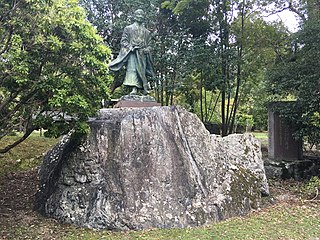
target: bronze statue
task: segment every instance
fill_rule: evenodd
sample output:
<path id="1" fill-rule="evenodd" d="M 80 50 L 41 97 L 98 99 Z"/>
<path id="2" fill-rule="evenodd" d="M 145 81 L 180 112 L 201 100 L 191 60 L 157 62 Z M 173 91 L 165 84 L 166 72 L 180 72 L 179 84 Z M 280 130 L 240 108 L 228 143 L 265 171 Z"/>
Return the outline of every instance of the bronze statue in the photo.
<path id="1" fill-rule="evenodd" d="M 126 66 L 126 75 L 124 80 L 123 85 L 127 86 L 132 87 L 131 95 L 137 94 L 139 89 L 143 89 L 143 94 L 149 94 L 149 88 L 148 84 L 147 77 L 148 76 L 154 77 L 154 73 L 149 44 L 151 39 L 151 33 L 145 28 L 143 24 L 144 20 L 144 10 L 139 9 L 134 12 L 135 21 L 134 23 L 124 28 L 124 30 L 121 41 L 121 49 L 119 54 L 116 59 L 112 61 L 109 65 L 109 69 L 114 71 L 118 71 L 124 66 Z"/>

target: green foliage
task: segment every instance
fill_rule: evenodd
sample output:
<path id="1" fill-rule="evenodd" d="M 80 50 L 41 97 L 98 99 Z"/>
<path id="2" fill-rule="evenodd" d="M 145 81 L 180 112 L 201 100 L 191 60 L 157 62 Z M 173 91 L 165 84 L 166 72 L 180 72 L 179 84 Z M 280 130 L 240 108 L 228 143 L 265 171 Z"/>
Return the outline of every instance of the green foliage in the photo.
<path id="1" fill-rule="evenodd" d="M 86 138 L 87 137 L 90 130 L 89 124 L 87 122 L 83 122 L 79 121 L 75 126 L 73 134 L 71 136 L 72 141 L 74 146 L 77 146 L 83 142 Z"/>
<path id="2" fill-rule="evenodd" d="M 189 5 L 189 4 L 193 2 L 192 0 L 182 0 L 178 1 L 164 1 L 161 6 L 162 8 L 166 8 L 172 10 L 173 10 L 173 12 L 177 14 L 183 12 Z"/>
<path id="3" fill-rule="evenodd" d="M 166 9 L 170 9 L 171 11 L 174 7 L 174 3 L 170 1 L 165 1 L 161 3 L 161 8 Z"/>
<path id="4" fill-rule="evenodd" d="M 251 128 L 254 124 L 254 120 L 253 116 L 248 114 L 243 113 L 241 114 L 242 113 L 238 114 L 237 119 L 238 124 L 242 126 L 251 126 Z"/>
<path id="5" fill-rule="evenodd" d="M 290 45 L 287 40 L 289 36 L 288 30 L 280 23 L 268 23 L 263 20 L 260 13 L 255 10 L 256 1 L 227 1 L 189 0 L 173 1 L 156 0 L 148 1 L 118 0 L 104 1 L 81 0 L 87 11 L 87 17 L 97 28 L 116 55 L 119 50 L 120 40 L 124 26 L 130 23 L 132 12 L 138 8 L 142 8 L 147 14 L 145 21 L 146 27 L 154 33 L 153 46 L 153 53 L 156 72 L 156 78 L 151 82 L 155 98 L 163 105 L 179 104 L 184 105 L 191 111 L 197 113 L 203 121 L 207 122 L 212 114 L 214 121 L 219 117 L 224 129 L 224 135 L 235 130 L 234 125 L 238 111 L 252 115 L 257 128 L 266 129 L 267 121 L 267 103 L 270 99 L 265 89 L 265 70 L 272 65 L 275 59 L 285 52 L 286 47 Z M 119 86 L 124 77 L 122 73 L 113 73 L 115 81 L 113 87 Z M 126 91 L 124 90 L 116 90 L 114 99 Z M 262 4 L 259 0 L 260 5 L 264 7 L 271 3 L 267 1 Z M 218 101 L 210 96 L 219 96 Z M 277 6 L 282 5 L 278 0 Z"/>
<path id="6" fill-rule="evenodd" d="M 77 121 L 83 122 L 87 120 L 88 116 L 92 116 L 100 106 L 103 98 L 108 99 L 108 87 L 110 80 L 107 64 L 111 53 L 109 49 L 103 44 L 103 40 L 98 36 L 94 27 L 86 20 L 85 12 L 78 4 L 77 0 L 28 1 L 13 1 L 11 6 L 2 1 L 0 24 L 0 31 L 2 39 L 0 45 L 0 139 L 21 124 L 27 134 L 41 127 L 49 129 L 49 134 L 56 136 L 65 132 L 74 127 Z M 63 119 L 66 114 L 77 120 L 68 122 Z"/>
<path id="7" fill-rule="evenodd" d="M 320 101 L 320 75 L 319 71 L 320 63 L 320 45 L 318 44 L 320 36 L 320 15 L 313 13 L 319 11 L 316 7 L 315 10 L 303 24 L 302 28 L 292 41 L 292 47 L 288 49 L 286 53 L 279 56 L 275 65 L 269 73 L 270 91 L 275 95 L 280 96 L 280 100 L 286 99 L 289 96 L 293 96 L 295 102 L 290 106 L 281 110 L 281 114 L 289 120 L 296 128 L 295 136 L 301 139 L 305 139 L 313 145 L 320 143 L 320 129 L 319 125 Z"/>
<path id="8" fill-rule="evenodd" d="M 267 90 L 267 84 L 265 80 L 265 76 L 267 69 L 273 66 L 274 61 L 278 54 L 283 53 L 288 44 L 289 32 L 280 24 L 274 23 L 270 24 L 265 22 L 257 13 L 248 16 L 245 22 L 243 31 L 241 33 L 241 25 L 240 18 L 237 18 L 232 25 L 232 30 L 243 47 L 243 51 L 241 63 L 241 75 L 242 79 L 241 86 L 241 93 L 239 109 L 239 114 L 243 113 L 252 115 L 254 119 L 254 125 L 255 129 L 267 129 L 267 107 L 270 100 L 269 94 Z"/>

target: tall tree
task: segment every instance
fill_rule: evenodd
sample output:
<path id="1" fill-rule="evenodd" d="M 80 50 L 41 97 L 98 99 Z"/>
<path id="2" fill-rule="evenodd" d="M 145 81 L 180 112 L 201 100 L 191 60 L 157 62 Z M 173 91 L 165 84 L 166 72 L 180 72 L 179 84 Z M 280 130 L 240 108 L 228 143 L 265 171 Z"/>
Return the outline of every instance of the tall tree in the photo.
<path id="1" fill-rule="evenodd" d="M 74 127 L 80 129 L 89 116 L 94 114 L 99 107 L 102 99 L 108 97 L 108 90 L 107 86 L 109 81 L 107 62 L 110 56 L 110 51 L 103 43 L 91 24 L 85 20 L 85 13 L 76 0 L 29 1 L 21 0 L 16 1 L 2 0 L 0 4 L 0 31 L 1 35 L 0 50 L 0 139 L 5 136 L 22 122 L 25 134 L 15 143 L 4 148 L 0 152 L 5 152 L 28 137 L 33 130 L 43 127 L 48 128 L 50 134 L 57 135 L 65 132 Z M 77 120 L 66 122 L 64 118 L 65 113 Z"/>
<path id="2" fill-rule="evenodd" d="M 269 98 L 266 92 L 265 74 L 267 69 L 271 67 L 274 63 L 274 59 L 285 51 L 289 44 L 290 32 L 280 23 L 267 23 L 257 14 L 249 14 L 246 18 L 244 27 L 241 18 L 236 19 L 232 26 L 232 31 L 238 41 L 237 46 L 241 46 L 242 50 L 241 58 L 237 58 L 241 61 L 241 76 L 242 81 L 238 99 L 239 109 L 238 113 L 242 116 L 247 114 L 249 118 L 253 118 L 255 124 L 260 125 L 256 127 L 267 128 L 267 103 Z M 238 76 L 239 71 L 237 71 Z"/>
<path id="3" fill-rule="evenodd" d="M 245 25 L 247 20 L 248 10 L 252 6 L 252 2 L 248 1 L 234 1 L 232 2 L 224 0 L 222 1 L 207 1 L 208 6 L 207 10 L 207 14 L 209 14 L 210 33 L 206 37 L 205 42 L 208 42 L 211 47 L 211 52 L 206 52 L 207 58 L 211 59 L 210 63 L 216 63 L 211 65 L 212 70 L 210 72 L 214 74 L 205 73 L 211 78 L 210 81 L 216 84 L 209 84 L 217 89 L 211 88 L 211 90 L 219 89 L 220 103 L 221 125 L 222 135 L 224 136 L 233 131 L 233 128 L 239 103 L 239 98 L 242 74 L 243 56 Z M 166 4 L 172 7 L 174 12 L 178 13 L 187 11 L 194 1 L 185 0 L 177 2 L 177 4 L 173 1 L 166 1 Z M 235 34 L 232 30 L 232 24 L 235 22 L 237 15 L 240 23 L 240 30 Z M 201 87 L 200 96 L 201 101 L 202 103 L 202 89 Z M 203 108 L 201 103 L 200 106 L 202 116 Z M 216 106 L 216 101 L 209 101 Z M 200 74 L 200 78 L 204 76 L 204 74 Z M 205 99 L 203 103 L 208 103 Z M 204 95 L 206 98 L 206 90 Z M 203 81 L 201 78 L 201 84 Z"/>
<path id="4" fill-rule="evenodd" d="M 155 90 L 155 96 L 162 105 L 168 105 L 173 103 L 176 90 L 181 86 L 183 77 L 193 70 L 190 63 L 186 61 L 191 59 L 191 56 L 187 56 L 189 51 L 192 47 L 192 39 L 199 37 L 208 33 L 209 25 L 207 20 L 202 17 L 207 13 L 208 4 L 208 0 L 194 1 L 191 5 L 188 13 L 178 15 L 173 14 L 172 9 L 166 7 L 162 0 L 156 0 L 148 1 L 144 0 L 138 1 L 119 0 L 115 1 L 103 1 L 103 3 L 89 0 L 82 0 L 82 4 L 87 10 L 88 19 L 97 27 L 98 32 L 104 33 L 108 32 L 105 37 L 105 41 L 113 51 L 115 56 L 119 50 L 119 44 L 124 26 L 130 23 L 131 19 L 131 14 L 138 8 L 143 9 L 146 13 L 145 25 L 154 34 L 153 43 L 153 51 L 155 67 L 158 76 L 152 81 L 152 85 Z M 113 73 L 115 80 L 113 87 L 119 86 L 124 75 L 120 73 Z M 105 21 L 99 16 L 105 16 L 112 21 L 105 25 Z M 103 9 L 101 5 L 105 6 Z"/>
<path id="5" fill-rule="evenodd" d="M 305 9 L 307 17 L 302 23 L 302 29 L 296 35 L 292 42 L 291 46 L 286 53 L 280 56 L 274 66 L 269 72 L 270 88 L 271 93 L 280 96 L 280 100 L 289 97 L 295 100 L 289 107 L 281 110 L 282 115 L 288 119 L 293 123 L 297 130 L 295 136 L 299 138 L 306 138 L 310 144 L 320 144 L 320 76 L 319 72 L 320 64 L 320 47 L 319 43 L 320 33 L 320 7 L 318 1 L 310 0 L 306 2 Z"/>
<path id="6" fill-rule="evenodd" d="M 258 15 L 256 11 L 256 1 L 244 0 L 231 1 L 202 0 L 198 1 L 192 0 L 170 1 L 157 0 L 147 1 L 131 1 L 117 0 L 117 6 L 110 15 L 113 21 L 111 25 L 112 35 L 115 40 L 105 39 L 116 53 L 123 28 L 129 20 L 130 12 L 139 7 L 144 9 L 148 14 L 146 18 L 146 24 L 154 33 L 154 59 L 157 76 L 153 83 L 156 97 L 163 105 L 169 105 L 178 102 L 184 104 L 199 115 L 204 123 L 219 114 L 222 127 L 222 134 L 226 135 L 233 132 L 239 108 L 243 113 L 247 103 L 253 104 L 252 97 L 264 79 L 265 67 L 270 64 L 276 54 L 280 55 L 283 48 L 283 37 L 287 37 L 281 27 L 266 24 Z M 103 33 L 100 29 L 108 25 L 103 24 L 96 24 L 98 31 Z M 96 18 L 92 21 L 98 20 L 100 15 L 89 9 Z M 93 6 L 95 1 L 83 0 L 89 2 L 88 6 Z M 124 77 L 115 75 L 115 79 L 120 79 Z M 113 1 L 104 1 L 112 6 Z M 107 5 L 105 9 L 112 9 L 112 7 Z"/>
<path id="7" fill-rule="evenodd" d="M 289 36 L 283 28 L 279 25 L 268 24 L 259 17 L 259 12 L 255 1 L 246 0 L 234 1 L 207 1 L 208 6 L 207 13 L 203 15 L 203 19 L 208 19 L 210 33 L 204 39 L 202 49 L 206 49 L 206 44 L 208 51 L 201 50 L 205 57 L 200 65 L 196 65 L 195 76 L 194 80 L 199 79 L 200 116 L 202 120 L 206 119 L 207 114 L 206 108 L 216 109 L 217 99 L 213 101 L 207 100 L 207 96 L 219 96 L 220 109 L 217 111 L 221 116 L 220 120 L 221 124 L 222 135 L 226 135 L 234 131 L 237 117 L 237 113 L 239 109 L 243 112 L 245 106 L 251 109 L 253 95 L 264 78 L 265 68 L 272 63 L 275 56 L 283 51 L 284 45 L 284 38 Z M 183 14 L 190 14 L 190 9 L 195 1 L 191 0 L 183 0 L 179 1 L 165 1 L 164 4 L 172 9 L 179 17 Z M 190 54 L 197 54 L 197 51 L 190 51 Z M 209 95 L 207 90 L 213 91 Z M 192 43 L 198 41 L 193 39 Z M 215 94 L 218 90 L 220 94 Z"/>

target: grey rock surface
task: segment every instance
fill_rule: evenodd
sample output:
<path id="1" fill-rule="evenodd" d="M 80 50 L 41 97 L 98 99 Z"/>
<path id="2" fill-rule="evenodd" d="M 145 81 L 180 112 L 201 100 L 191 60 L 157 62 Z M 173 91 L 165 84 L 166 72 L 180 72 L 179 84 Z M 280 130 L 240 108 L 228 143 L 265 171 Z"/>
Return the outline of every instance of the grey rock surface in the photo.
<path id="1" fill-rule="evenodd" d="M 309 180 L 313 176 L 320 176 L 320 163 L 319 158 L 314 158 L 306 156 L 303 160 L 292 160 L 294 161 L 279 160 L 265 159 L 264 162 L 266 175 L 268 179 L 294 179 L 298 181 Z"/>
<path id="2" fill-rule="evenodd" d="M 165 228 L 198 226 L 245 214 L 252 208 L 258 207 L 262 194 L 268 194 L 268 185 L 261 156 L 260 143 L 250 135 L 232 135 L 223 138 L 216 135 L 210 135 L 198 118 L 180 107 L 152 107 L 150 108 L 135 108 L 101 109 L 98 117 L 90 122 L 91 132 L 80 145 L 73 143 L 70 136 L 65 136 L 55 148 L 48 153 L 39 172 L 40 186 L 36 199 L 35 208 L 43 214 L 63 222 L 70 223 L 89 228 L 126 230 L 131 229 Z"/>

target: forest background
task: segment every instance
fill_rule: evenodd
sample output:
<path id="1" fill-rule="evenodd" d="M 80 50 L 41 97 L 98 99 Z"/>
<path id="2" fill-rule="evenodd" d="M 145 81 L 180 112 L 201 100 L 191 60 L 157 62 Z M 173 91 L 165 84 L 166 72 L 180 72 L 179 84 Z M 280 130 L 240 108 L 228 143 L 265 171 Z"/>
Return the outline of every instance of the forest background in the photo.
<path id="1" fill-rule="evenodd" d="M 319 2 L 313 0 L 279 0 L 275 1 L 263 0 L 254 1 L 246 0 L 189 0 L 175 1 L 153 0 L 83 0 L 79 2 L 75 0 L 56 0 L 44 1 L 22 0 L 1 0 L 0 5 L 0 139 L 20 128 L 25 133 L 19 140 L 1 149 L 3 154 L 24 140 L 36 129 L 45 128 L 47 136 L 59 136 L 73 128 L 81 133 L 87 131 L 86 120 L 100 108 L 102 99 L 117 98 L 128 91 L 123 87 L 117 88 L 123 79 L 124 71 L 117 73 L 109 73 L 107 66 L 110 59 L 118 54 L 123 28 L 133 21 L 132 14 L 139 7 L 146 12 L 145 26 L 153 33 L 153 55 L 157 75 L 151 81 L 155 98 L 163 105 L 178 104 L 197 114 L 207 126 L 215 126 L 223 136 L 248 129 L 267 130 L 267 111 L 268 103 L 274 101 L 290 101 L 290 106 L 281 110 L 281 114 L 296 128 L 295 137 L 303 138 L 313 145 L 319 144 L 320 126 L 320 78 L 319 74 L 320 30 Z M 298 24 L 298 32 L 290 32 L 283 22 L 266 22 L 265 16 L 272 15 L 287 9 L 296 15 Z M 69 121 L 63 121 L 67 116 L 77 116 Z"/>

